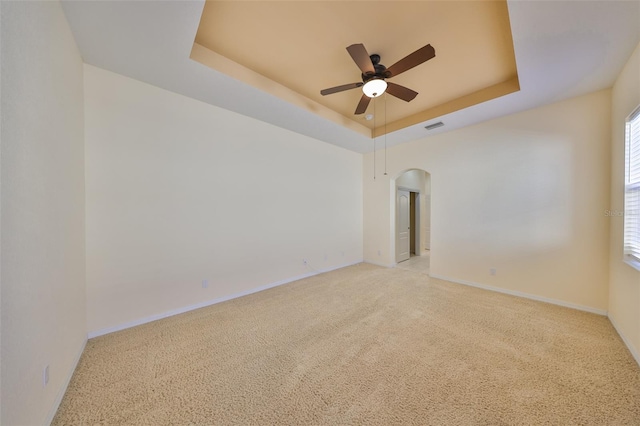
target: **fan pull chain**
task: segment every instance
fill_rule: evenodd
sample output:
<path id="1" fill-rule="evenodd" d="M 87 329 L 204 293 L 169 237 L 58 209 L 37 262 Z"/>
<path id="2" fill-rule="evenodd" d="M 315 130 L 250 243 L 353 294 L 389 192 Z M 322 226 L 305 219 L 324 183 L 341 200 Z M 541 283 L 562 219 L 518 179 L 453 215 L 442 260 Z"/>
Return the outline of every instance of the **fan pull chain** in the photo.
<path id="1" fill-rule="evenodd" d="M 384 97 L 384 141 L 385 149 L 384 153 L 385 157 L 384 162 L 384 174 L 386 177 L 387 173 L 387 108 L 386 110 L 387 96 L 386 92 L 385 90 Z"/>
<path id="2" fill-rule="evenodd" d="M 376 100 L 374 97 L 373 101 L 374 111 L 374 118 L 373 139 L 373 153 L 374 161 L 373 167 L 374 175 L 373 177 L 375 181 L 376 177 L 376 139 L 375 129 L 376 127 Z"/>

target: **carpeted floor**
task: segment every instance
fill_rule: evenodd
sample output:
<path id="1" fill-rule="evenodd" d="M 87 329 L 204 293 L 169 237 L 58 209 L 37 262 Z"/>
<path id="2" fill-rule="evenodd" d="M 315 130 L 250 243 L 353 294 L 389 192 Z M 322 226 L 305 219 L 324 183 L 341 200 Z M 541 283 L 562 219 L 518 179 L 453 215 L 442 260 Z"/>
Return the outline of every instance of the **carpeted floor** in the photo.
<path id="1" fill-rule="evenodd" d="M 166 425 L 352 425 L 640 425 L 640 369 L 605 317 L 428 278 L 417 272 L 361 264 L 288 284 L 266 291 L 90 340 L 55 418 L 53 425 L 95 424 Z"/>

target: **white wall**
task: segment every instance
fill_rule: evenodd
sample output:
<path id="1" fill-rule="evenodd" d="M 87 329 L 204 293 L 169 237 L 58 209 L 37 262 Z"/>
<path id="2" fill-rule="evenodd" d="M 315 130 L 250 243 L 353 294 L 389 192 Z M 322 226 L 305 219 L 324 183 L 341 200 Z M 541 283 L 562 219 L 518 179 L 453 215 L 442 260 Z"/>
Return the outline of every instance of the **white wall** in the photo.
<path id="1" fill-rule="evenodd" d="M 51 419 L 86 340 L 84 256 L 84 164 L 83 141 L 83 75 L 82 62 L 59 2 L 11 2 L 3 1 L 1 5 L 1 142 L 1 225 L 2 229 L 1 292 L 1 378 L 2 412 L 0 423 L 4 425 L 43 425 Z M 50 367 L 48 385 L 43 387 L 43 370 L 47 363 Z"/>
<path id="2" fill-rule="evenodd" d="M 88 325 L 90 333 L 96 334 L 169 312 L 312 273 L 362 261 L 362 162 L 361 155 L 85 64 L 87 269 Z M 208 280 L 209 288 L 202 289 L 202 280 Z M 303 266 L 303 258 L 309 259 L 310 267 Z"/>
<path id="3" fill-rule="evenodd" d="M 391 228 L 395 218 L 391 195 L 396 177 L 404 170 L 416 168 L 428 171 L 431 177 L 431 273 L 441 277 L 534 295 L 603 312 L 607 310 L 608 252 L 609 224 L 603 213 L 609 204 L 610 152 L 610 92 L 606 90 L 394 147 L 388 150 L 388 178 L 371 179 L 374 155 L 364 156 L 364 256 L 366 261 L 392 265 L 393 242 Z M 490 276 L 490 268 L 497 268 L 496 276 Z"/>
<path id="4" fill-rule="evenodd" d="M 611 230 L 610 261 L 609 310 L 609 316 L 640 363 L 640 272 L 623 262 L 623 218 L 615 215 L 610 220 Z M 612 150 L 611 201 L 610 210 L 620 212 L 624 210 L 624 152 L 625 148 L 624 131 L 625 118 L 640 104 L 640 44 L 638 46 L 619 76 L 612 90 Z"/>
<path id="5" fill-rule="evenodd" d="M 431 177 L 429 173 L 425 173 L 425 192 L 424 196 L 421 196 L 421 204 L 420 211 L 424 218 L 421 222 L 421 234 L 422 246 L 424 250 L 429 250 L 430 246 L 431 236 L 430 237 L 431 229 Z"/>
<path id="6" fill-rule="evenodd" d="M 396 180 L 396 186 L 415 191 L 425 193 L 425 172 L 421 170 L 407 170 L 399 176 Z"/>

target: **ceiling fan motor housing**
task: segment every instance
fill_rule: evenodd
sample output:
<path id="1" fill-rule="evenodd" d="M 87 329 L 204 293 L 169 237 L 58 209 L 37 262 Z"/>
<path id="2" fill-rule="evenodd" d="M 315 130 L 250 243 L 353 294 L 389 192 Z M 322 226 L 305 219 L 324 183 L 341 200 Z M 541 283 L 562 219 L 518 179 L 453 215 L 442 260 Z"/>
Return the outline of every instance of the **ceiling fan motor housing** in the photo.
<path id="1" fill-rule="evenodd" d="M 362 79 L 364 83 L 375 78 L 384 79 L 389 77 L 385 72 L 387 67 L 379 63 L 381 57 L 377 54 L 371 54 L 370 58 L 375 70 L 375 74 L 365 73 L 362 74 Z"/>
<path id="2" fill-rule="evenodd" d="M 356 82 L 333 87 L 321 90 L 322 96 L 362 87 L 363 94 L 355 111 L 355 115 L 362 114 L 366 111 L 371 99 L 387 93 L 406 102 L 413 100 L 419 93 L 400 85 L 386 82 L 386 79 L 396 76 L 435 57 L 435 50 L 430 44 L 426 45 L 393 64 L 389 69 L 380 63 L 380 55 L 376 54 L 370 55 L 362 43 L 349 45 L 346 49 L 350 56 L 361 71 L 362 83 Z"/>

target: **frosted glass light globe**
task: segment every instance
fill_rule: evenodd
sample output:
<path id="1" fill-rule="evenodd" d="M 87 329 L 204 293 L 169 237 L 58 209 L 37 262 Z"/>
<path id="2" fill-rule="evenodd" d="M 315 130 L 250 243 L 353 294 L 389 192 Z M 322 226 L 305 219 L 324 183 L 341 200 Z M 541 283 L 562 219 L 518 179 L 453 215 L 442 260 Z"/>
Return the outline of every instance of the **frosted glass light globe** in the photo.
<path id="1" fill-rule="evenodd" d="M 367 82 L 362 88 L 363 91 L 366 96 L 373 98 L 380 96 L 384 93 L 387 87 L 386 81 L 379 79 L 374 79 Z"/>

